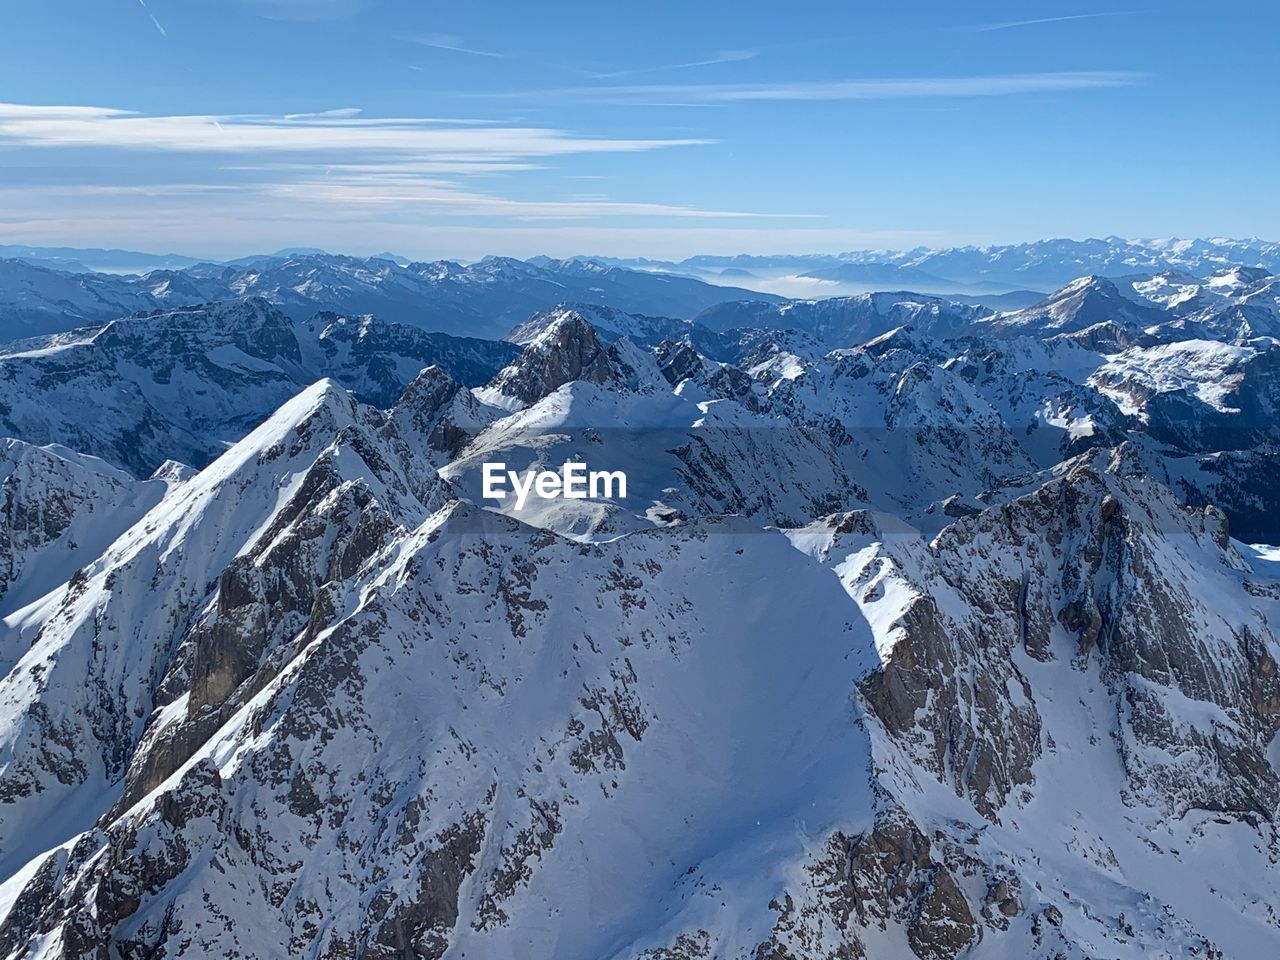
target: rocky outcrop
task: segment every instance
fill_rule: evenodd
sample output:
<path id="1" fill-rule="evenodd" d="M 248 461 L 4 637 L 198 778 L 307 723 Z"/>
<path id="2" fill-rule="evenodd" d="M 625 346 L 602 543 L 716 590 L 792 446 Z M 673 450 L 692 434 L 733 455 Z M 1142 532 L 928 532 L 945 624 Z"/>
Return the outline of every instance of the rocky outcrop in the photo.
<path id="1" fill-rule="evenodd" d="M 933 544 L 944 577 L 972 603 L 974 619 L 987 636 L 1016 642 L 1037 660 L 1067 659 L 1083 670 L 1095 657 L 1114 696 L 1120 749 L 1133 791 L 1179 817 L 1192 808 L 1271 816 L 1280 800 L 1275 773 L 1264 756 L 1280 723 L 1269 711 L 1239 705 L 1271 703 L 1278 692 L 1270 650 L 1276 641 L 1261 621 L 1209 615 L 1197 598 L 1197 576 L 1186 557 L 1232 572 L 1247 568 L 1225 537 L 1224 520 L 1219 512 L 1191 513 L 1149 480 L 1132 448 L 1122 446 L 1113 454 L 1087 455 L 1064 468 L 1063 476 L 1024 498 L 952 525 Z M 1038 742 L 1035 731 L 1004 724 L 1005 756 L 1018 756 L 1018 744 Z M 1197 721 L 1180 715 L 1177 703 L 1198 702 L 1211 716 Z"/>
<path id="2" fill-rule="evenodd" d="M 495 418 L 495 412 L 485 408 L 467 388 L 457 382 L 443 369 L 434 365 L 424 369 L 407 387 L 391 411 L 392 420 L 399 435 L 416 455 L 425 456 L 433 462 L 443 464 L 454 458 L 470 440 Z"/>
<path id="3" fill-rule="evenodd" d="M 872 830 L 851 837 L 839 832 L 828 839 L 823 853 L 808 866 L 805 890 L 788 894 L 772 905 L 779 915 L 772 934 L 755 951 L 755 960 L 835 960 L 839 958 L 874 958 L 881 952 L 867 943 L 870 931 L 894 932 L 920 960 L 953 960 L 979 939 L 979 921 L 949 866 L 938 860 L 932 845 L 903 810 L 889 809 L 878 816 Z M 1008 912 L 1019 908 L 1005 881 L 1000 902 Z"/>
<path id="4" fill-rule="evenodd" d="M 496 376 L 490 386 L 494 391 L 531 405 L 569 382 L 580 381 L 601 385 L 617 380 L 619 375 L 608 349 L 600 340 L 594 328 L 577 314 L 567 313 L 548 326 L 526 346 L 520 357 Z"/>
<path id="5" fill-rule="evenodd" d="M 0 441 L 0 612 L 20 601 L 30 601 L 68 580 L 80 565 L 92 561 L 100 551 L 158 501 L 168 487 L 165 481 L 142 483 L 104 463 L 55 446 L 41 448 L 11 439 Z M 19 596 L 6 601 L 6 595 L 16 586 Z"/>

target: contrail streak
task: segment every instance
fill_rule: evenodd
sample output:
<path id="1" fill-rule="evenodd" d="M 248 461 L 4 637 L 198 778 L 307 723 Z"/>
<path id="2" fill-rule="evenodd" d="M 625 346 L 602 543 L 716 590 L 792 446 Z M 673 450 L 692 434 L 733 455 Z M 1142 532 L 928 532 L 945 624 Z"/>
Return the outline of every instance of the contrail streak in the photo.
<path id="1" fill-rule="evenodd" d="M 151 11 L 144 0 L 138 0 L 140 5 L 148 15 L 157 30 L 162 36 L 167 38 L 167 33 L 161 24 Z"/>

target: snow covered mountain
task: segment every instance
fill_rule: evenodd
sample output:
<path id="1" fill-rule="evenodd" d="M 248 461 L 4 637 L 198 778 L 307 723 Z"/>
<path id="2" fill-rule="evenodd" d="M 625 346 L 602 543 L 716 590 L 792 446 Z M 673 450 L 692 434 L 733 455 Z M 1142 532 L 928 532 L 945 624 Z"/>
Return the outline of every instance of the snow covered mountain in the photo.
<path id="1" fill-rule="evenodd" d="M 1237 267 L 1262 269 L 1271 274 L 1280 273 L 1280 243 L 1255 239 L 1127 239 L 1111 237 L 1100 239 L 1051 239 L 1019 244 L 930 249 L 922 247 L 906 251 L 865 250 L 834 254 L 766 256 L 694 256 L 678 262 L 620 259 L 606 261 L 635 269 L 676 273 L 715 280 L 734 278 L 748 282 L 785 276 L 810 278 L 866 288 L 907 288 L 933 293 L 966 293 L 1056 289 L 1081 276 L 1097 275 L 1109 278 L 1174 271 L 1203 276 Z"/>
<path id="2" fill-rule="evenodd" d="M 36 444 L 58 443 L 91 454 L 144 478 L 167 459 L 202 467 L 306 384 L 331 376 L 371 402 L 389 405 L 426 365 L 439 364 L 464 383 L 483 382 L 519 350 L 510 344 L 437 334 L 367 318 L 346 318 L 324 313 L 296 323 L 262 299 L 250 299 L 135 316 L 65 334 L 0 346 L 0 432 Z"/>
<path id="3" fill-rule="evenodd" d="M 847 347 L 866 342 L 902 326 L 912 326 L 924 335 L 944 336 L 963 330 L 990 312 L 982 308 L 934 297 L 901 292 L 867 294 L 818 300 L 801 300 L 781 304 L 753 301 L 722 304 L 699 313 L 693 321 L 714 331 L 755 327 L 797 330 L 812 336 L 829 347 Z"/>
<path id="4" fill-rule="evenodd" d="M 154 298 L 133 278 L 121 278 L 92 273 L 69 273 L 17 259 L 0 259 L 0 338 L 8 340 L 72 329 L 78 326 L 110 319 L 155 306 Z"/>
<path id="5" fill-rule="evenodd" d="M 988 320 L 992 332 L 1032 333 L 1041 336 L 1068 333 L 1078 333 L 1100 325 L 1108 325 L 1124 338 L 1139 337 L 1146 328 L 1156 326 L 1169 317 L 1154 306 L 1122 295 L 1116 283 L 1103 277 L 1090 276 L 1081 278 L 1055 292 L 1041 302 L 1020 310 L 1000 314 Z"/>
<path id="6" fill-rule="evenodd" d="M 1251 545 L 1280 507 L 1280 342 L 1206 318 L 1270 298 L 1265 276 L 1241 272 L 1195 283 L 1173 276 L 1076 284 L 1026 319 L 908 293 L 789 305 L 736 304 L 690 321 L 569 302 L 525 316 L 507 341 L 468 341 L 374 320 L 323 314 L 298 319 L 260 299 L 159 312 L 9 347 L 0 356 L 2 430 L 27 433 L 0 450 L 0 957 L 27 960 L 132 956 L 616 960 L 1076 960 L 1190 957 L 1251 960 L 1280 950 L 1280 669 L 1280 553 Z M 482 495 L 484 463 L 552 469 L 570 458 L 627 473 L 627 487 L 584 500 L 492 501 Z M 1177 338 L 1189 318 L 1206 338 Z"/>
<path id="7" fill-rule="evenodd" d="M 466 266 L 447 261 L 402 264 L 388 259 L 365 259 L 316 253 L 257 258 L 240 265 L 196 264 L 185 268 L 156 270 L 143 277 L 63 272 L 19 260 L 0 260 L 0 339 L 19 339 L 114 319 L 138 311 L 249 297 L 263 297 L 297 320 L 325 311 L 348 315 L 373 314 L 380 319 L 456 335 L 499 338 L 531 314 L 567 300 L 609 306 L 629 312 L 686 318 L 718 302 L 755 295 L 743 289 L 716 286 L 686 277 L 663 276 L 577 260 L 529 262 L 494 256 Z"/>
<path id="8" fill-rule="evenodd" d="M 67 582 L 81 565 L 93 560 L 115 539 L 158 502 L 168 489 L 186 476 L 181 470 L 164 469 L 154 478 L 143 482 L 101 461 L 58 446 L 36 447 L 16 439 L 0 440 L 0 613 L 8 613 L 43 595 L 49 583 Z"/>
<path id="9" fill-rule="evenodd" d="M 605 305 L 628 312 L 687 318 L 712 304 L 748 295 L 747 290 L 717 287 L 687 278 L 658 276 L 579 260 L 545 261 L 537 265 L 510 258 L 490 257 L 466 266 L 447 261 L 399 264 L 390 261 L 314 255 L 275 259 L 236 270 L 206 271 L 235 295 L 262 295 L 295 317 L 322 309 L 343 313 L 372 313 L 382 319 L 460 335 L 499 338 L 534 312 L 566 300 Z"/>
<path id="10" fill-rule="evenodd" d="M 913 251 L 893 256 L 889 261 L 954 279 L 967 278 L 969 282 L 1005 283 L 1017 288 L 1043 289 L 1057 287 L 1083 275 L 1119 276 L 1175 270 L 1201 275 L 1236 266 L 1261 267 L 1272 273 L 1280 271 L 1280 243 L 1256 240 L 1200 239 L 1132 240 L 1110 237 L 1102 239 L 1073 240 L 1059 239 L 1012 245 Z"/>
<path id="11" fill-rule="evenodd" d="M 1113 347 L 1198 340 L 1241 342 L 1280 334 L 1280 281 L 1264 271 L 1235 268 L 1200 278 L 1182 273 L 1137 274 L 1113 280 L 1098 276 L 1081 277 L 1037 303 L 1021 309 L 996 313 L 979 319 L 973 332 L 991 336 L 1030 334 L 1037 336 L 1074 335 L 1095 343 L 1106 342 Z"/>
<path id="12" fill-rule="evenodd" d="M 525 346 L 534 340 L 548 328 L 567 316 L 573 315 L 590 324 L 600 337 L 610 341 L 624 337 L 640 345 L 655 346 L 665 340 L 680 338 L 694 333 L 693 324 L 689 321 L 632 314 L 610 307 L 587 304 L 557 304 L 551 309 L 536 313 L 510 331 L 503 339 Z"/>

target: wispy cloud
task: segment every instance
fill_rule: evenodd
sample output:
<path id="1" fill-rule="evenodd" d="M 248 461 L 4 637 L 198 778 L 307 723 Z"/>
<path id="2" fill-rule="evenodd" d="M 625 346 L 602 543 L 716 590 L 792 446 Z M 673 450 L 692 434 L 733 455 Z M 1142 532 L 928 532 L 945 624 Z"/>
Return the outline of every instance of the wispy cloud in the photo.
<path id="1" fill-rule="evenodd" d="M 407 210 L 444 216 L 497 217 L 519 220 L 582 220 L 606 217 L 642 217 L 688 219 L 821 219 L 820 214 L 768 213 L 701 208 L 661 203 L 621 201 L 598 195 L 586 197 L 580 195 L 562 200 L 532 200 L 507 198 L 463 188 L 449 181 L 381 173 L 376 175 L 307 177 L 298 181 L 267 185 L 262 190 L 268 195 L 304 204 L 332 204 L 343 208 L 366 207 L 383 207 L 402 212 Z"/>
<path id="2" fill-rule="evenodd" d="M 953 27 L 953 31 L 966 32 L 992 32 L 1048 24 L 1110 17 L 1135 15 L 1136 11 L 1107 11 L 1008 21 Z"/>
<path id="3" fill-rule="evenodd" d="M 706 58 L 692 61 L 659 65 L 630 69 L 590 74 L 595 79 L 607 79 L 673 71 L 747 61 L 757 57 L 759 51 L 752 49 L 722 51 Z"/>
<path id="4" fill-rule="evenodd" d="M 504 54 L 497 52 L 473 48 L 465 45 L 463 39 L 457 36 L 446 34 L 417 34 L 408 36 L 401 36 L 397 38 L 403 41 L 430 48 L 474 56 L 497 59 L 502 59 Z"/>
<path id="5" fill-rule="evenodd" d="M 161 36 L 167 38 L 167 32 L 152 12 L 144 0 L 137 0 Z"/>
<path id="6" fill-rule="evenodd" d="M 112 108 L 0 104 L 0 145 L 73 148 L 81 147 L 185 153 L 248 154 L 292 153 L 325 155 L 337 160 L 360 157 L 412 157 L 420 159 L 483 159 L 504 160 L 574 154 L 630 152 L 709 143 L 702 139 L 641 139 L 593 138 L 547 128 L 497 125 L 472 120 L 458 121 L 434 118 L 364 118 L 346 112 L 283 116 L 247 115 L 145 115 Z"/>
<path id="7" fill-rule="evenodd" d="M 528 95 L 622 104 L 716 104 L 759 101 L 821 101 L 996 97 L 1052 92 L 1080 91 L 1130 87 L 1144 82 L 1144 75 L 1126 71 L 1079 71 L 1018 74 L 901 78 L 868 78 L 832 81 L 712 84 L 654 84 L 564 88 L 524 94 Z"/>
<path id="8" fill-rule="evenodd" d="M 359 116 L 362 112 L 360 108 L 349 107 L 347 108 L 335 108 L 323 111 L 283 115 L 283 119 L 287 121 L 326 119 L 345 119 Z"/>
<path id="9" fill-rule="evenodd" d="M 0 104 L 0 147 L 23 159 L 53 157 L 66 170 L 79 168 L 79 181 L 58 188 L 40 184 L 46 204 L 133 215 L 144 210 L 154 218 L 178 216 L 192 222 L 230 203 L 272 217 L 293 217 L 312 222 L 358 218 L 426 223 L 463 217 L 518 221 L 653 219 L 679 220 L 808 219 L 813 215 L 699 207 L 689 204 L 574 194 L 558 196 L 544 184 L 538 196 L 504 196 L 476 187 L 479 177 L 509 177 L 552 165 L 552 159 L 578 154 L 630 153 L 711 143 L 701 139 L 625 139 L 588 137 L 557 129 L 432 118 L 377 118 L 364 116 L 354 107 L 278 116 L 252 115 L 147 115 L 103 107 Z M 137 182 L 134 164 L 100 163 L 104 151 L 129 152 L 164 166 L 174 182 Z M 130 214 L 120 205 L 136 205 L 138 210 Z"/>

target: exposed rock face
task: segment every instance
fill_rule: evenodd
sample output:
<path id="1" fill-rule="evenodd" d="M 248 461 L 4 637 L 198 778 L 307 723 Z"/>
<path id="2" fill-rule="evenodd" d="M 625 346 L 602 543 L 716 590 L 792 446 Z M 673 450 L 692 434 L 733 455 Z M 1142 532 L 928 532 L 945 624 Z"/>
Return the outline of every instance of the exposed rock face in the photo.
<path id="1" fill-rule="evenodd" d="M 626 313 L 608 306 L 585 304 L 559 304 L 555 308 L 537 313 L 508 333 L 504 339 L 514 344 L 528 345 L 537 339 L 552 326 L 567 318 L 575 318 L 590 325 L 602 342 L 611 343 L 623 337 L 643 346 L 654 346 L 666 340 L 688 336 L 698 336 L 711 331 L 696 331 L 690 321 Z"/>
<path id="2" fill-rule="evenodd" d="M 491 384 L 493 390 L 527 404 L 533 404 L 567 383 L 579 381 L 601 385 L 614 381 L 619 376 L 610 352 L 599 339 L 594 328 L 579 316 L 571 312 L 560 316 L 531 341 L 517 360 L 498 374 Z"/>
<path id="3" fill-rule="evenodd" d="M 494 412 L 486 409 L 469 390 L 456 381 L 443 369 L 434 365 L 424 369 L 408 386 L 392 410 L 392 419 L 399 433 L 413 449 L 442 464 L 454 458 L 470 440 L 495 418 Z"/>
<path id="4" fill-rule="evenodd" d="M 371 316 L 347 317 L 324 311 L 307 320 L 294 323 L 306 359 L 304 367 L 313 376 L 328 376 L 343 384 L 364 401 L 380 407 L 390 407 L 420 370 L 433 364 L 467 387 L 483 384 L 520 353 L 516 346 L 499 341 L 428 332 L 407 324 L 389 323 Z"/>
<path id="5" fill-rule="evenodd" d="M 673 386 L 702 373 L 705 368 L 702 356 L 689 344 L 665 340 L 655 351 L 655 355 L 658 360 L 664 376 Z"/>
<path id="6" fill-rule="evenodd" d="M 81 563 L 89 562 L 115 535 L 124 531 L 164 494 L 167 485 L 162 482 L 142 483 L 102 462 L 55 447 L 40 448 L 13 439 L 0 441 L 0 612 L 6 612 L 20 601 L 36 599 L 45 586 L 67 581 Z M 18 598 L 5 596 L 16 586 Z"/>
<path id="7" fill-rule="evenodd" d="M 947 865 L 935 861 L 930 842 L 902 810 L 889 810 L 880 815 L 871 831 L 852 837 L 838 833 L 829 838 L 825 854 L 809 867 L 808 903 L 789 896 L 775 906 L 781 914 L 769 941 L 762 943 L 755 956 L 760 959 L 812 957 L 874 957 L 878 952 L 862 941 L 869 931 L 886 931 L 892 926 L 902 931 L 912 954 L 922 960 L 953 960 L 978 938 L 978 926 L 969 903 Z M 834 933 L 842 939 L 836 953 L 824 952 L 823 945 Z"/>
<path id="8" fill-rule="evenodd" d="M 950 526 L 932 545 L 943 575 L 969 602 L 988 646 L 998 638 L 1019 643 L 1036 660 L 1067 658 L 1082 666 L 1097 657 L 1118 714 L 1117 741 L 1132 791 L 1141 794 L 1141 801 L 1181 817 L 1193 808 L 1269 815 L 1280 801 L 1275 774 L 1264 756 L 1279 724 L 1266 707 L 1278 694 L 1267 644 L 1257 639 L 1258 622 L 1209 619 L 1196 597 L 1196 577 L 1188 569 L 1189 557 L 1204 556 L 1229 571 L 1248 568 L 1222 536 L 1221 516 L 1189 514 L 1142 472 L 1130 447 L 1120 447 L 1102 469 L 1097 456 L 1069 464 L 1062 477 L 1029 496 Z M 1006 739 L 998 751 L 1027 781 L 1041 735 L 1035 723 L 998 724 L 993 719 L 981 727 L 1001 731 Z M 1212 730 L 1177 715 L 1179 697 L 1200 703 L 1224 717 Z M 929 630 L 907 628 L 907 637 L 929 636 Z M 1066 649 L 1055 639 L 1065 633 L 1074 646 Z M 1028 687 L 1012 698 L 1028 699 Z M 1001 659 L 1013 660 L 1011 645 Z"/>

